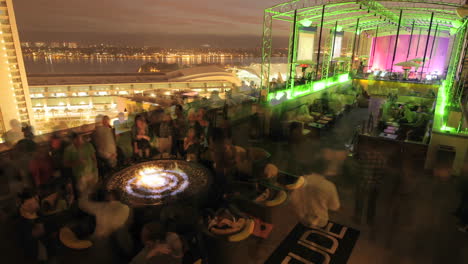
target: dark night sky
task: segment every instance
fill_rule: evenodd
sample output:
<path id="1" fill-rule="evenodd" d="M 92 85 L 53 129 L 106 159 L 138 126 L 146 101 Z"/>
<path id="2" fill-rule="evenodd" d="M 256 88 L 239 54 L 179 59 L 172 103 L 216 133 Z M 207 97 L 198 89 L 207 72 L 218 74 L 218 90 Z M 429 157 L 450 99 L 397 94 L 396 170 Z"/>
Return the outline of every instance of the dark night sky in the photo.
<path id="1" fill-rule="evenodd" d="M 126 44 L 186 47 L 194 47 L 205 44 L 221 47 L 259 47 L 262 28 L 263 10 L 266 8 L 285 1 L 285 0 L 138 0 L 14 0 L 14 4 L 17 22 L 22 41 L 63 41 L 110 42 Z M 283 24 L 283 29 L 275 31 L 282 38 L 287 35 L 287 25 Z"/>

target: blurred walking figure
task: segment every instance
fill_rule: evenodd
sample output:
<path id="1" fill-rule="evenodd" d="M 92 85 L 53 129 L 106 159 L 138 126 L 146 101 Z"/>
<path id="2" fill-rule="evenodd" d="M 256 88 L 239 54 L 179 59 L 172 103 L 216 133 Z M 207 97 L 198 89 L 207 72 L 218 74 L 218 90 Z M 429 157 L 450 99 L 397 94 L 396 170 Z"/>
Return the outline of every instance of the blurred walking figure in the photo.
<path id="1" fill-rule="evenodd" d="M 110 124 L 110 118 L 107 116 L 103 116 L 101 121 L 102 125 L 101 126 L 97 126 L 95 131 L 93 135 L 93 140 L 96 147 L 97 154 L 99 158 L 105 161 L 110 168 L 114 168 L 117 163 L 117 150 L 116 143 L 113 130 Z"/>
<path id="2" fill-rule="evenodd" d="M 173 117 L 174 135 L 175 136 L 173 149 L 174 149 L 174 154 L 179 154 L 182 156 L 184 152 L 184 141 L 185 137 L 187 134 L 187 121 L 184 115 L 183 111 L 183 107 L 180 105 L 176 105 L 175 108 L 175 112 Z"/>
<path id="3" fill-rule="evenodd" d="M 115 134 L 118 135 L 122 133 L 130 130 L 130 128 L 128 124 L 128 120 L 126 120 L 125 115 L 122 111 L 118 115 L 118 119 L 116 120 L 114 120 L 113 125 L 115 130 Z"/>
<path id="4" fill-rule="evenodd" d="M 75 185 L 81 193 L 84 187 L 83 184 L 86 180 L 86 182 L 93 182 L 95 185 L 98 181 L 98 174 L 97 163 L 95 154 L 95 150 L 91 143 L 85 141 L 80 134 L 72 133 L 71 136 L 72 143 L 65 149 L 64 156 L 64 163 L 65 167 L 71 168 Z"/>
<path id="5" fill-rule="evenodd" d="M 33 159 L 29 162 L 28 166 L 29 168 L 29 172 L 32 177 L 36 187 L 40 187 L 50 183 L 55 175 L 53 160 L 50 156 L 47 148 L 42 148 L 38 147 L 33 155 Z"/>
<path id="6" fill-rule="evenodd" d="M 357 186 L 356 191 L 355 212 L 354 219 L 356 223 L 360 223 L 364 208 L 367 204 L 367 211 L 366 216 L 368 225 L 373 225 L 376 212 L 377 198 L 378 200 L 380 186 L 383 179 L 387 161 L 382 154 L 368 146 L 361 149 L 358 156 L 361 174 L 362 175 L 360 181 Z"/>
<path id="7" fill-rule="evenodd" d="M 24 133 L 23 133 L 21 124 L 18 120 L 14 119 L 13 118 L 10 122 L 11 129 L 6 132 L 5 135 L 5 141 L 8 146 L 12 146 L 14 145 L 20 140 L 24 138 Z"/>
<path id="8" fill-rule="evenodd" d="M 340 203 L 338 193 L 335 184 L 325 178 L 323 175 L 325 168 L 324 162 L 320 162 L 315 166 L 314 171 L 310 174 L 302 176 L 305 178 L 305 184 L 303 188 L 294 191 L 291 196 L 292 202 L 300 222 L 304 225 L 310 227 L 323 227 L 327 225 L 329 218 L 328 210 L 337 211 L 340 207 Z"/>
<path id="9" fill-rule="evenodd" d="M 174 128 L 172 122 L 172 120 L 170 114 L 166 113 L 163 116 L 163 121 L 160 126 L 159 133 L 160 137 L 159 138 L 159 144 L 158 149 L 160 153 L 164 155 L 164 154 L 168 155 L 171 154 L 174 136 Z"/>
<path id="10" fill-rule="evenodd" d="M 121 202 L 120 201 L 120 193 L 114 190 L 106 191 L 104 199 L 95 201 L 89 199 L 90 193 L 88 187 L 79 200 L 79 205 L 80 209 L 89 214 L 95 216 L 96 226 L 92 237 L 97 242 L 109 239 L 116 244 L 118 250 L 123 250 L 126 254 L 130 254 L 132 247 L 132 240 L 128 231 L 128 226 L 130 222 L 131 212 L 129 207 Z"/>

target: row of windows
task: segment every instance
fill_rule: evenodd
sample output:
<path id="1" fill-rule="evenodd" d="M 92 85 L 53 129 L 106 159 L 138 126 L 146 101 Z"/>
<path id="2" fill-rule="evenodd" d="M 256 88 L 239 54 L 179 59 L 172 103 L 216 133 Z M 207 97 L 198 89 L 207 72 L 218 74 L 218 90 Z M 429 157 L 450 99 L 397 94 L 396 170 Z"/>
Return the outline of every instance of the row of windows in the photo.
<path id="1" fill-rule="evenodd" d="M 65 106 L 69 104 L 72 105 L 88 105 L 90 102 L 94 104 L 111 104 L 113 99 L 112 97 L 87 97 L 83 98 L 67 98 L 61 99 L 57 98 L 41 99 L 33 99 L 31 100 L 33 108 L 34 107 L 42 107 L 46 105 L 50 107 L 51 106 Z"/>
<path id="2" fill-rule="evenodd" d="M 139 90 L 162 89 L 176 89 L 199 88 L 209 88 L 230 87 L 231 85 L 230 83 L 220 82 L 198 83 L 194 82 L 192 83 L 165 83 L 145 84 L 123 85 L 104 85 L 82 86 L 51 86 L 47 87 L 41 86 L 29 86 L 30 93 L 44 93 L 77 92 L 98 91 L 121 90 Z"/>

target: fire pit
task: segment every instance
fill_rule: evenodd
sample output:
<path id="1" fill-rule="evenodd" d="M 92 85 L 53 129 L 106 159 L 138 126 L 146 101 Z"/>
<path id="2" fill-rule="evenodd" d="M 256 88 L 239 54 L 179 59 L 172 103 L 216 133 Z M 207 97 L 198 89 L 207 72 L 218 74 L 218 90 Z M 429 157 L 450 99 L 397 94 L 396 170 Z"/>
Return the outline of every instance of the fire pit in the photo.
<path id="1" fill-rule="evenodd" d="M 210 181 L 210 172 L 205 168 L 198 164 L 179 160 L 156 160 L 136 164 L 115 174 L 110 180 L 107 185 L 107 189 L 114 189 L 122 191 L 122 202 L 132 206 L 159 205 L 185 197 L 192 197 L 204 191 L 208 188 Z"/>

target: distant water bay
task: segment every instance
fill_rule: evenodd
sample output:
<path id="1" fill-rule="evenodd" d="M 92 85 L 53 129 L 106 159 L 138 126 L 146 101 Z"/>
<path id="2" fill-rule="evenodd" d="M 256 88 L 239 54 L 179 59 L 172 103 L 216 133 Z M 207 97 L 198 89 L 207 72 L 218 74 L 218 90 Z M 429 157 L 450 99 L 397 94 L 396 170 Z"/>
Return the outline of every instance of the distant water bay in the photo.
<path id="1" fill-rule="evenodd" d="M 165 63 L 176 63 L 182 66 L 191 66 L 199 64 L 219 64 L 226 65 L 247 66 L 253 63 L 261 63 L 261 57 L 182 57 L 146 58 L 55 58 L 35 57 L 25 56 L 24 60 L 27 74 L 61 74 L 84 73 L 126 73 L 137 72 L 141 65 L 148 62 Z M 286 63 L 287 57 L 276 57 L 272 59 L 272 63 Z"/>

